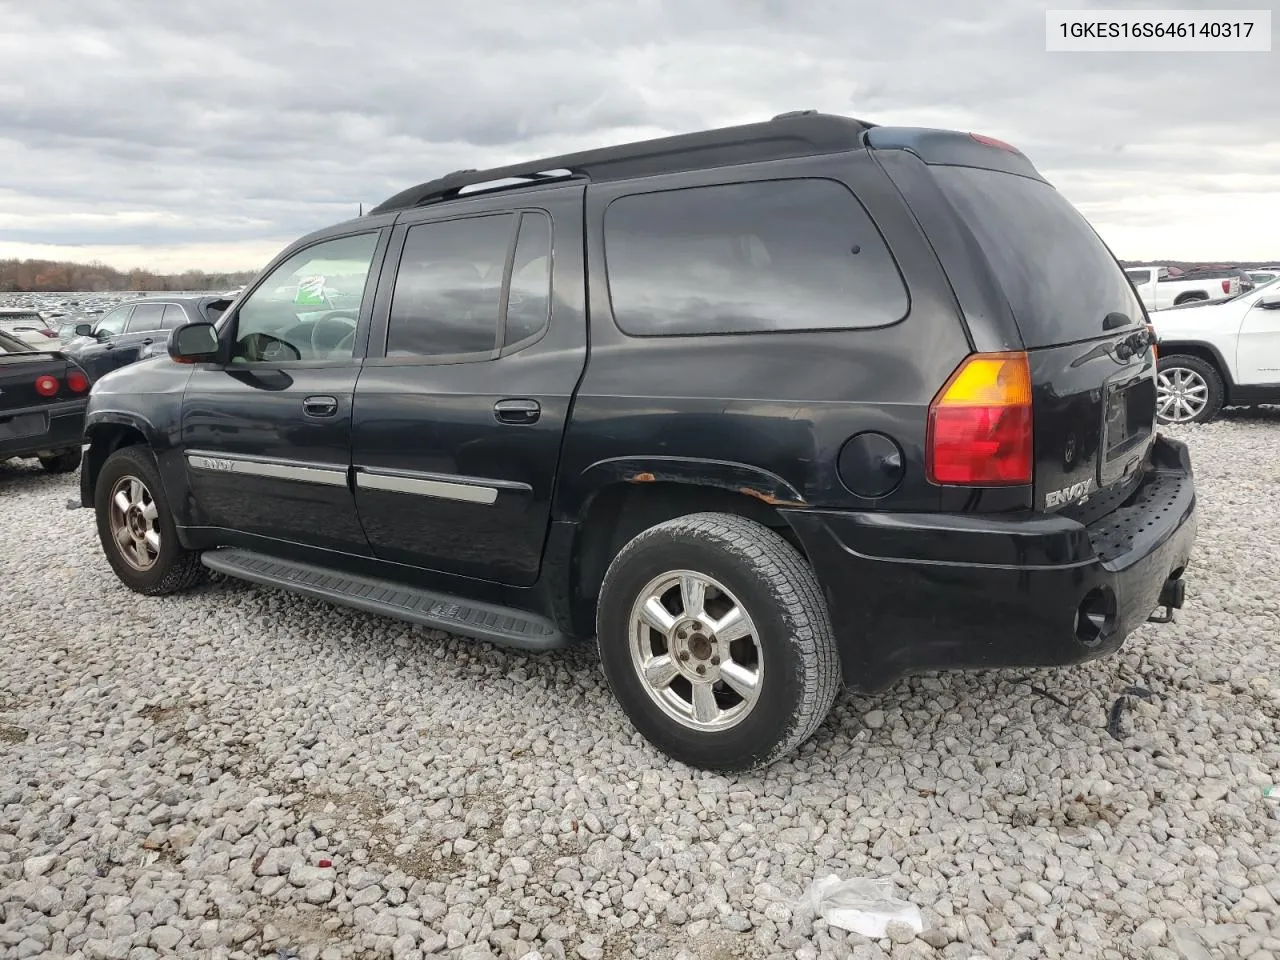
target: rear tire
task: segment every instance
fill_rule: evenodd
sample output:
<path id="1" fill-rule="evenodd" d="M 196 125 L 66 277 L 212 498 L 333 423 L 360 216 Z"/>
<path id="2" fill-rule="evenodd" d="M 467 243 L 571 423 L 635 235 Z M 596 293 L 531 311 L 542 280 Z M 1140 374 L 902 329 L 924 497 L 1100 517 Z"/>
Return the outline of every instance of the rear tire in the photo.
<path id="1" fill-rule="evenodd" d="M 1171 354 L 1159 357 L 1157 381 L 1157 416 L 1161 423 L 1184 424 L 1209 422 L 1219 414 L 1225 398 L 1225 390 L 1222 378 L 1214 366 L 1201 358 L 1192 355 Z"/>
<path id="2" fill-rule="evenodd" d="M 599 595 L 597 635 L 603 669 L 612 691 L 636 729 L 654 746 L 676 760 L 707 771 L 743 771 L 773 763 L 805 742 L 825 719 L 842 683 L 841 668 L 824 597 L 813 571 L 793 546 L 770 528 L 733 514 L 699 513 L 671 520 L 644 531 L 623 547 L 608 568 Z"/>
<path id="3" fill-rule="evenodd" d="M 130 446 L 116 451 L 108 457 L 100 472 L 95 489 L 95 509 L 99 538 L 109 563 L 119 579 L 134 592 L 149 595 L 165 595 L 188 589 L 206 579 L 206 569 L 200 562 L 199 553 L 181 547 L 157 466 L 149 450 L 140 446 Z"/>
<path id="4" fill-rule="evenodd" d="M 38 458 L 43 470 L 55 474 L 72 473 L 80 467 L 82 458 L 82 450 L 77 447 L 72 449 L 60 451 L 51 456 Z"/>

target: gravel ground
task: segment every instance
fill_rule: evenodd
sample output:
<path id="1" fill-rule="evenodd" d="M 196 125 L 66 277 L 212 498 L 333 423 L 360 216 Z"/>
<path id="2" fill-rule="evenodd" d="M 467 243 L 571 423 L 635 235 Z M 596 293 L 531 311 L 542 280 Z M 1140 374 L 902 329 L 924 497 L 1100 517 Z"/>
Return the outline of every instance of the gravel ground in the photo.
<path id="1" fill-rule="evenodd" d="M 1190 573 L 1189 603 L 1174 626 L 1145 625 L 1117 657 L 1069 670 L 929 676 L 903 681 L 878 697 L 843 695 L 818 736 L 790 760 L 752 777 L 707 776 L 667 762 L 630 731 L 587 650 L 529 657 L 242 584 L 216 583 L 181 598 L 141 599 L 119 587 L 99 552 L 90 512 L 64 510 L 77 480 L 0 464 L 5 536 L 0 559 L 0 957 L 120 958 L 575 957 L 1156 958 L 1280 959 L 1280 806 L 1262 794 L 1280 775 L 1280 413 L 1273 410 L 1179 431 L 1193 445 L 1201 496 L 1201 539 Z M 875 942 L 829 927 L 796 906 L 810 880 L 826 874 L 887 878 L 925 913 L 926 933 Z M 1106 731 L 1116 698 L 1122 698 L 1119 740 Z M 1150 689 L 1152 699 L 1120 695 L 1131 684 Z"/>

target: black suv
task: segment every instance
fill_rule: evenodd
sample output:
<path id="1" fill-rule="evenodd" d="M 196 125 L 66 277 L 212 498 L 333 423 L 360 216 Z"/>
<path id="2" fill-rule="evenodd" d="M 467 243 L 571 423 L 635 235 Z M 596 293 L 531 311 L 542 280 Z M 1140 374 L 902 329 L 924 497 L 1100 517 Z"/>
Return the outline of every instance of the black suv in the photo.
<path id="1" fill-rule="evenodd" d="M 231 302 L 228 298 L 218 295 L 197 296 L 159 296 L 133 300 L 117 306 L 94 322 L 77 322 L 73 329 L 74 338 L 64 349 L 94 380 L 111 371 L 162 351 L 172 330 L 194 321 L 214 322 Z"/>
<path id="2" fill-rule="evenodd" d="M 610 686 L 637 729 L 669 755 L 701 768 L 744 770 L 787 754 L 817 729 L 842 684 L 874 691 L 909 670 L 1075 663 L 1110 651 L 1158 608 L 1171 617 L 1195 534 L 1195 491 L 1186 447 L 1155 433 L 1155 353 L 1144 309 L 1110 250 L 1018 150 L 971 133 L 888 127 L 808 112 L 754 124 L 562 156 L 500 169 L 463 171 L 405 190 L 358 219 L 312 234 L 287 248 L 217 321 L 178 328 L 164 357 L 109 374 L 92 389 L 81 502 L 95 508 L 102 546 L 119 577 L 136 592 L 163 594 L 193 585 L 206 569 L 531 651 L 595 636 Z"/>

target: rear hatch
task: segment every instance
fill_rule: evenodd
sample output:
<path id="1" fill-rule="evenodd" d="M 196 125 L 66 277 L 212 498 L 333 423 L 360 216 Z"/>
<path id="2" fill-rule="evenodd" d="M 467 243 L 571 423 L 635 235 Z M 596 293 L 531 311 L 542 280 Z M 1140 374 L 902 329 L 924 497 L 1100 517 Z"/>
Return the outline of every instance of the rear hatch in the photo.
<path id="1" fill-rule="evenodd" d="M 1034 508 L 1050 513 L 1097 496 L 1098 491 L 1122 493 L 1135 478 L 1155 434 L 1156 392 L 1154 361 L 1144 310 L 1121 266 L 1084 218 L 1048 183 L 1030 176 L 968 166 L 934 165 L 931 169 L 935 180 L 978 244 L 1010 308 L 1028 353 L 1033 390 Z"/>

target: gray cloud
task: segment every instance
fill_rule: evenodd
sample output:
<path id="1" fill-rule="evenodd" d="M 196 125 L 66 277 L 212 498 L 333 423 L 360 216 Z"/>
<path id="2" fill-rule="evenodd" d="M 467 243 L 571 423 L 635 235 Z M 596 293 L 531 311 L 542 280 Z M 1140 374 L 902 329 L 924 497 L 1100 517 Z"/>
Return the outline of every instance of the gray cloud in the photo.
<path id="1" fill-rule="evenodd" d="M 1044 52 L 1044 6 L 1023 0 L 879 2 L 838 0 L 629 0 L 548 0 L 535 6 L 513 0 L 475 0 L 466 4 L 416 4 L 395 0 L 211 0 L 185 5 L 102 0 L 0 1 L 0 242 L 159 246 L 287 239 L 377 202 L 409 184 L 461 167 L 482 166 L 577 148 L 766 117 L 785 110 L 812 107 L 887 123 L 917 123 L 979 130 L 1016 142 L 1100 227 L 1194 229 L 1179 220 L 1179 196 L 1280 194 L 1280 119 L 1261 98 L 1280 81 L 1275 54 L 1065 54 Z M 1231 225 L 1194 226 L 1227 235 Z M 1147 211 L 1131 206 L 1142 195 L 1151 198 Z"/>

